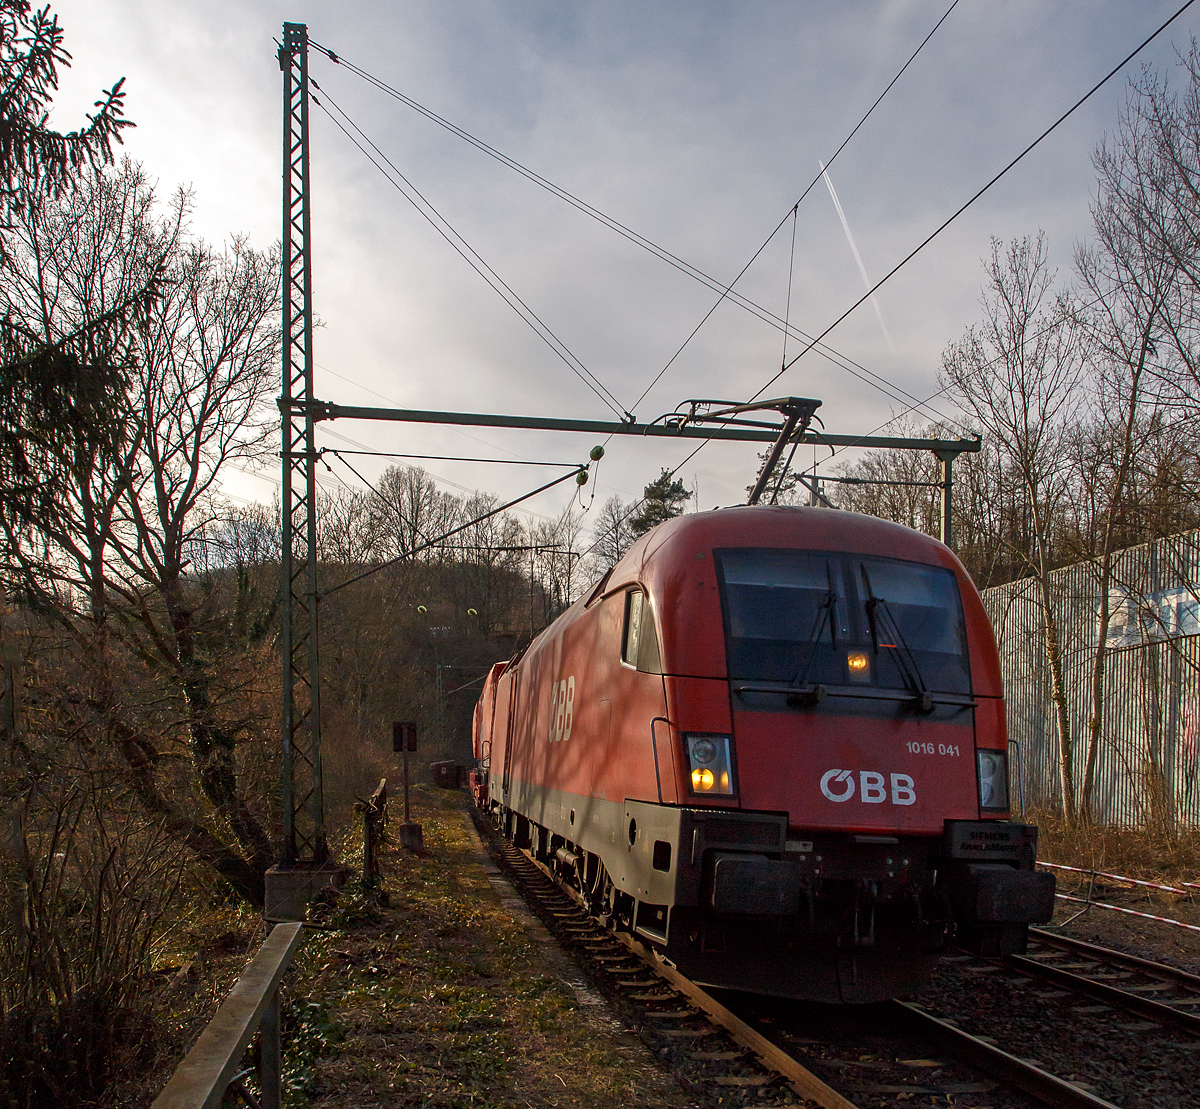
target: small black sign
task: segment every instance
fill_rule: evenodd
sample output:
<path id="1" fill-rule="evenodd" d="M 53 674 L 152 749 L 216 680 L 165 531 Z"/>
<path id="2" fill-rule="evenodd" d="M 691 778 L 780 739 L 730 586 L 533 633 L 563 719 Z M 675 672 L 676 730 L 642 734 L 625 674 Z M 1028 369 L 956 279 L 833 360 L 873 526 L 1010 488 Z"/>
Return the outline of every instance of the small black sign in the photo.
<path id="1" fill-rule="evenodd" d="M 393 722 L 392 726 L 393 738 L 393 752 L 400 752 L 406 751 L 417 752 L 417 730 L 415 722 Z"/>

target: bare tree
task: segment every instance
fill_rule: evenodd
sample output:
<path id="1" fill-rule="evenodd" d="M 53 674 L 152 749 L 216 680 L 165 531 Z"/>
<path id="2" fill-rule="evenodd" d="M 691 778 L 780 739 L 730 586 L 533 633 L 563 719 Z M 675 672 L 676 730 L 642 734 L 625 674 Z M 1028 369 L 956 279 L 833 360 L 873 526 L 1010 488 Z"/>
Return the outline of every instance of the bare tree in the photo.
<path id="1" fill-rule="evenodd" d="M 547 623 L 567 607 L 586 583 L 581 580 L 580 564 L 582 557 L 580 542 L 583 529 L 583 516 L 576 512 L 573 504 L 569 504 L 558 519 L 535 524 L 528 531 L 528 542 L 537 548 L 530 553 L 530 568 L 531 587 L 536 586 L 542 597 L 544 606 L 541 623 Z"/>
<path id="2" fill-rule="evenodd" d="M 89 742 L 105 739 L 141 805 L 252 900 L 259 900 L 271 850 L 263 823 L 237 784 L 235 746 L 250 724 L 245 706 L 265 668 L 233 662 L 227 614 L 214 611 L 217 594 L 187 576 L 189 556 L 212 519 L 221 466 L 261 451 L 277 420 L 270 408 L 278 355 L 279 254 L 259 254 L 237 239 L 221 254 L 181 236 L 186 198 L 180 193 L 166 219 L 159 217 L 141 170 L 127 161 L 117 172 L 96 177 L 85 188 L 30 209 L 13 237 L 13 263 L 0 272 L 9 313 L 48 338 L 78 332 L 152 273 L 157 286 L 154 302 L 116 350 L 101 345 L 92 356 L 100 361 L 121 358 L 124 388 L 105 397 L 115 450 L 100 451 L 87 435 L 59 451 L 53 462 L 68 472 L 55 512 L 17 528 L 7 522 L 9 570 L 75 640 L 89 680 L 82 702 L 94 716 Z M 176 772 L 185 751 L 200 795 L 212 808 L 200 814 Z M 228 666 L 219 671 L 210 664 L 217 644 L 231 653 Z"/>
<path id="3" fill-rule="evenodd" d="M 1200 242 L 1195 231 L 1200 224 L 1200 51 L 1195 39 L 1178 65 L 1187 84 L 1181 97 L 1172 88 L 1170 77 L 1146 68 L 1131 85 L 1114 140 L 1098 149 L 1094 160 L 1100 175 L 1097 232 L 1107 252 L 1125 255 L 1131 246 L 1146 268 L 1146 282 L 1169 271 L 1171 279 L 1153 291 L 1142 282 L 1142 293 L 1155 293 L 1157 323 L 1147 368 L 1166 389 L 1166 396 L 1194 417 L 1200 410 Z"/>
<path id="4" fill-rule="evenodd" d="M 606 501 L 599 511 L 593 530 L 593 540 L 594 568 L 598 574 L 617 563 L 628 550 L 634 539 L 629 520 L 636 510 L 637 504 L 626 505 L 619 496 L 613 496 Z"/>
<path id="5" fill-rule="evenodd" d="M 1054 275 L 1049 268 L 1043 234 L 1034 239 L 1014 240 L 1005 250 L 993 239 L 991 259 L 985 264 L 988 280 L 983 298 L 984 320 L 948 347 L 943 356 L 941 382 L 982 431 L 996 442 L 1003 468 L 1011 472 L 1022 493 L 1019 509 L 1027 521 L 1029 545 L 1013 553 L 1024 559 L 1026 571 L 1037 583 L 1059 750 L 1059 779 L 1065 818 L 1073 823 L 1078 815 L 1073 743 L 1064 677 L 1062 644 L 1049 574 L 1055 563 L 1055 524 L 1070 486 L 1066 445 L 1077 415 L 1083 358 L 1074 308 L 1066 298 L 1053 293 Z"/>
<path id="6" fill-rule="evenodd" d="M 159 669 L 182 698 L 191 760 L 203 795 L 231 830 L 246 856 L 244 868 L 228 855 L 221 860 L 227 876 L 255 901 L 261 899 L 261 877 L 272 860 L 272 847 L 262 818 L 238 784 L 236 764 L 237 729 L 226 720 L 221 700 L 230 694 L 210 667 L 211 642 L 206 642 L 203 596 L 186 582 L 188 543 L 209 517 L 206 506 L 226 462 L 260 454 L 277 422 L 269 404 L 276 382 L 279 335 L 277 320 L 280 263 L 277 251 L 261 255 L 236 238 L 221 255 L 197 242 L 176 253 L 149 325 L 139 336 L 139 381 L 127 414 L 140 440 L 133 479 L 118 508 L 121 514 L 113 588 L 120 591 L 128 617 L 123 627 L 142 657 Z M 152 766 L 157 757 L 144 749 Z"/>
<path id="7" fill-rule="evenodd" d="M 867 452 L 857 461 L 837 465 L 836 472 L 844 481 L 833 484 L 832 497 L 839 508 L 888 519 L 927 534 L 937 535 L 940 525 L 940 504 L 938 490 L 931 487 L 940 481 L 939 465 L 930 453 L 924 452 L 875 450 Z M 938 428 L 919 429 L 910 421 L 901 421 L 895 429 L 895 434 L 913 436 L 937 433 Z"/>
<path id="8" fill-rule="evenodd" d="M 335 485 L 332 489 L 319 489 L 317 509 L 320 526 L 318 533 L 318 560 L 353 567 L 381 558 L 372 521 L 378 518 L 384 505 L 374 506 L 372 491 Z"/>
<path id="9" fill-rule="evenodd" d="M 1115 552 L 1141 538 L 1134 494 L 1140 457 L 1149 433 L 1161 432 L 1170 414 L 1163 409 L 1160 386 L 1165 375 L 1158 361 L 1158 345 L 1167 335 L 1181 336 L 1180 320 L 1171 317 L 1189 280 L 1179 261 L 1196 253 L 1194 241 L 1172 250 L 1178 206 L 1171 183 L 1179 161 L 1162 157 L 1160 122 L 1171 103 L 1163 98 L 1164 88 L 1145 75 L 1131 92 L 1114 137 L 1100 146 L 1093 159 L 1099 175 L 1098 197 L 1093 206 L 1094 243 L 1077 251 L 1077 270 L 1090 307 L 1081 316 L 1094 369 L 1093 418 L 1077 452 L 1083 476 L 1078 500 L 1087 514 L 1078 530 L 1084 554 L 1095 568 L 1099 603 L 1096 641 L 1091 668 L 1087 746 L 1080 811 L 1085 822 L 1092 819 L 1095 769 L 1104 729 L 1105 707 L 1104 691 Z"/>
<path id="10" fill-rule="evenodd" d="M 508 512 L 491 515 L 500 502 L 493 494 L 475 493 L 459 504 L 460 520 L 468 525 L 448 542 L 447 555 L 454 560 L 453 570 L 445 575 L 446 589 L 455 599 L 455 610 L 460 619 L 464 612 L 480 633 L 487 634 L 497 629 L 513 611 L 516 600 L 524 593 L 524 580 L 520 577 L 525 555 L 518 548 L 526 545 L 526 536 L 520 521 Z"/>
<path id="11" fill-rule="evenodd" d="M 426 546 L 451 530 L 459 522 L 457 498 L 438 489 L 437 485 L 421 467 L 389 466 L 375 487 L 379 495 L 371 500 L 372 526 L 378 545 L 377 554 L 385 559 L 412 555 L 422 562 L 438 561 L 445 556 L 439 545 L 433 548 Z"/>

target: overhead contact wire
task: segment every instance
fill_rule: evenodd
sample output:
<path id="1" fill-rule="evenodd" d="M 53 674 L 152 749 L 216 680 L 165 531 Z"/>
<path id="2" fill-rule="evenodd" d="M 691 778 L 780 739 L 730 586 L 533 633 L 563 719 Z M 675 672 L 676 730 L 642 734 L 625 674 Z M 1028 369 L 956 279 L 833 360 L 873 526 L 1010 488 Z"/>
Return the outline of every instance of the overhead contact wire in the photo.
<path id="1" fill-rule="evenodd" d="M 928 404 L 880 375 L 821 343 L 822 336 L 813 338 L 796 327 L 799 337 L 808 342 L 805 351 L 814 349 L 828 360 L 864 383 L 903 405 L 910 401 L 918 408 L 923 409 L 950 425 L 958 422 L 927 406 Z M 815 176 L 788 212 L 793 218 L 793 244 L 789 270 L 788 314 L 790 314 L 791 268 L 794 263 L 795 222 L 800 204 L 821 180 L 824 174 L 890 91 L 957 6 L 959 0 L 953 0 L 949 7 L 829 158 L 822 171 Z M 719 298 L 700 321 L 634 404 L 636 408 L 720 305 L 728 297 L 744 307 L 752 303 L 732 291 L 734 286 L 785 224 L 788 218 L 786 214 L 728 286 L 724 287 Z M 786 318 L 781 321 L 770 312 L 771 320 L 781 324 L 784 332 L 784 354 L 781 374 L 787 369 L 786 352 L 786 340 L 791 326 Z M 694 458 L 707 444 L 707 440 L 694 449 L 671 473 L 675 473 Z M 765 309 L 756 314 L 765 319 Z"/>
<path id="2" fill-rule="evenodd" d="M 566 346 L 553 331 L 467 242 L 393 163 L 389 160 L 327 92 L 312 83 L 361 138 L 362 142 L 316 97 L 311 98 L 325 114 L 442 237 L 505 301 L 522 319 L 619 419 L 628 419 L 628 413 L 613 394 Z M 403 183 L 403 188 L 368 150 L 368 145 Z"/>
<path id="3" fill-rule="evenodd" d="M 836 447 L 816 442 L 815 445 L 825 445 L 830 451 L 829 461 L 836 456 L 861 445 L 862 441 L 878 433 L 911 413 L 916 411 L 916 407 L 908 407 L 903 411 L 891 417 L 875 428 L 862 434 L 857 441 Z M 984 363 L 981 369 L 986 370 L 997 364 L 1010 352 L 1002 351 L 997 356 Z M 1049 324 L 1029 336 L 1031 342 L 1052 330 L 1054 324 Z M 1080 310 L 1086 311 L 1103 302 L 1103 297 L 1099 297 L 1082 305 Z M 948 388 L 944 387 L 927 397 L 928 402 L 948 393 Z M 815 463 L 811 472 L 815 473 Z M 828 480 L 841 480 L 831 478 Z"/>
<path id="4" fill-rule="evenodd" d="M 1065 121 L 1197 1 L 1187 0 L 1182 6 L 1080 98 L 964 203 L 873 286 L 827 327 L 763 386 L 751 399 L 757 399 L 797 361 L 811 350 L 948 227 Z"/>
<path id="5" fill-rule="evenodd" d="M 727 298 L 732 299 L 733 288 L 771 242 L 793 212 L 797 211 L 800 204 L 822 179 L 824 170 L 815 176 L 786 215 L 779 222 L 730 283 L 722 289 L 721 295 L 634 404 L 635 409 L 691 341 L 699 330 Z M 917 47 L 912 54 L 856 124 L 824 165 L 828 169 L 867 120 L 956 7 L 959 0 L 954 1 Z M 844 365 L 831 358 L 834 364 L 893 399 L 905 403 L 900 397 Z M 918 401 L 914 396 L 875 372 L 859 366 L 862 371 L 912 401 Z M 804 336 L 809 342 L 805 350 L 814 349 L 820 342 L 824 335 L 815 338 Z"/>
<path id="6" fill-rule="evenodd" d="M 775 314 L 734 290 L 734 286 L 774 237 L 787 219 L 786 215 L 734 280 L 727 284 L 713 277 L 501 152 L 321 44 L 312 42 L 329 59 L 393 98 L 406 105 L 499 162 L 680 271 L 722 295 L 635 404 L 635 408 L 676 359 L 702 325 L 726 298 L 764 322 L 787 331 L 789 326 L 798 340 L 807 341 L 813 337 L 782 320 Z M 919 400 L 883 377 L 832 348 L 817 346 L 818 353 L 835 365 L 902 404 Z M 959 0 L 954 1 L 828 160 L 826 166 L 830 166 L 955 8 Z M 857 373 L 856 369 L 899 391 L 903 396 L 897 396 Z M 817 174 L 793 207 L 797 207 L 822 177 Z M 943 414 L 933 412 L 939 419 L 948 420 Z"/>

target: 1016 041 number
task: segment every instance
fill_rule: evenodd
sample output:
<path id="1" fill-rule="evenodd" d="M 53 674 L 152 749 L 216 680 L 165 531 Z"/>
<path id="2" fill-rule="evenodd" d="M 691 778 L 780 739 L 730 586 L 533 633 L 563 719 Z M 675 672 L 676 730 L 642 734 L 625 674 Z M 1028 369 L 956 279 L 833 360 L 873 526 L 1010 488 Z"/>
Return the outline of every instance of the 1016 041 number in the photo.
<path id="1" fill-rule="evenodd" d="M 920 742 L 912 741 L 905 744 L 906 749 L 912 754 L 938 755 L 956 757 L 960 756 L 960 746 L 955 744 L 936 744 L 929 742 Z"/>

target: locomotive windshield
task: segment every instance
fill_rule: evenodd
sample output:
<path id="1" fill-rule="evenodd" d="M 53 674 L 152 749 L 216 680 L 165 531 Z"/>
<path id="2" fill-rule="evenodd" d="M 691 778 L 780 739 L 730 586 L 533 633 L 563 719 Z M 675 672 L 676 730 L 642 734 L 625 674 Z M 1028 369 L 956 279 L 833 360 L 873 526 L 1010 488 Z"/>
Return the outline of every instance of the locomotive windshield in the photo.
<path id="1" fill-rule="evenodd" d="M 967 694 L 970 684 L 964 617 L 956 578 L 945 568 L 894 559 L 834 552 L 752 548 L 715 551 L 719 564 L 730 679 L 789 685 L 871 685 L 886 689 L 914 689 Z"/>

